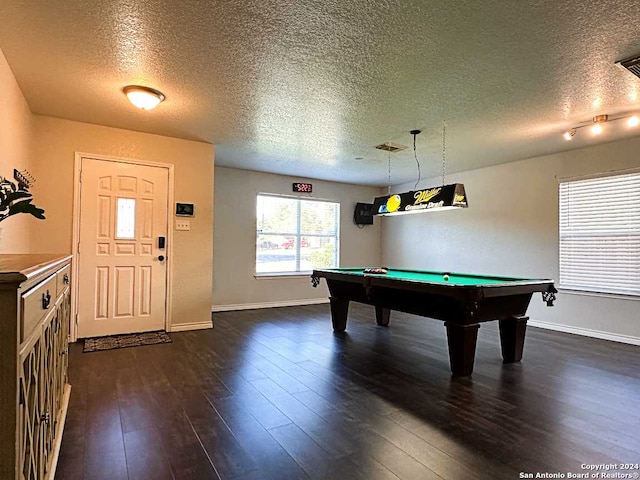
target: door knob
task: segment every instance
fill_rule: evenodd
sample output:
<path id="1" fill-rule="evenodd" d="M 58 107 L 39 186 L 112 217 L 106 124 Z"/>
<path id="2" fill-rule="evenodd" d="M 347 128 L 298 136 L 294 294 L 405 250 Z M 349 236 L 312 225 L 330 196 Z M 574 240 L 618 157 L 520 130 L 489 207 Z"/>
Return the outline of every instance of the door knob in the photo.
<path id="1" fill-rule="evenodd" d="M 158 256 L 158 260 L 160 261 L 164 261 L 165 259 L 165 257 L 163 255 L 159 255 L 161 256 Z"/>

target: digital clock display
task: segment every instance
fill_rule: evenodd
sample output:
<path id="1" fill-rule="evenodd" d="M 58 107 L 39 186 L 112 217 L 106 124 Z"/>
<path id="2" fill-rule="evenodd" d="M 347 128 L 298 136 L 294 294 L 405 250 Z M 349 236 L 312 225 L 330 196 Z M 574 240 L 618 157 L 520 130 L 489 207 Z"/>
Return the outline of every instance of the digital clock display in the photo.
<path id="1" fill-rule="evenodd" d="M 308 183 L 294 183 L 292 184 L 293 188 L 293 192 L 300 192 L 311 193 L 312 191 L 312 184 Z"/>

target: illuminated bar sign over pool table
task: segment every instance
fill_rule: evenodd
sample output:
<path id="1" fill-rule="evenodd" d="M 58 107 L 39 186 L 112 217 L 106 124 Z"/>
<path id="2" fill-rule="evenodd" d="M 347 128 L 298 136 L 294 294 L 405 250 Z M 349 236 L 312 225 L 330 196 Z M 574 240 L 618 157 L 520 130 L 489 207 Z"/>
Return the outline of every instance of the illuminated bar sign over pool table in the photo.
<path id="1" fill-rule="evenodd" d="M 373 206 L 373 215 L 387 216 L 388 215 L 400 215 L 432 211 L 438 211 L 449 209 L 467 208 L 468 206 L 464 185 L 462 184 L 452 184 L 433 188 L 416 191 L 411 191 L 399 194 L 389 195 L 375 198 Z"/>
<path id="2" fill-rule="evenodd" d="M 346 328 L 349 300 L 375 306 L 377 325 L 388 326 L 391 309 L 445 321 L 451 369 L 455 376 L 469 376 L 473 370 L 477 334 L 479 323 L 498 320 L 499 324 L 502 354 L 505 363 L 521 361 L 527 321 L 526 312 L 534 292 L 541 292 L 548 306 L 552 306 L 557 292 L 553 280 L 526 279 L 441 272 L 387 269 L 385 273 L 371 273 L 361 268 L 339 268 L 333 269 L 313 270 L 312 283 L 317 286 L 321 278 L 325 278 L 330 292 L 331 315 L 334 331 L 343 332 Z"/>

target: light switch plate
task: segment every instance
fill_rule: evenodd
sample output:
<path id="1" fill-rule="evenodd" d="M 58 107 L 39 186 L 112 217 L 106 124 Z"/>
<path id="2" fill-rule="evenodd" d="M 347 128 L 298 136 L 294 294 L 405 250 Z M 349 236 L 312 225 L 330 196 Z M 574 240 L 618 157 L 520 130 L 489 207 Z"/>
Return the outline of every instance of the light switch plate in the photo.
<path id="1" fill-rule="evenodd" d="M 175 230 L 185 231 L 189 231 L 190 229 L 190 220 L 181 219 L 175 221 Z"/>

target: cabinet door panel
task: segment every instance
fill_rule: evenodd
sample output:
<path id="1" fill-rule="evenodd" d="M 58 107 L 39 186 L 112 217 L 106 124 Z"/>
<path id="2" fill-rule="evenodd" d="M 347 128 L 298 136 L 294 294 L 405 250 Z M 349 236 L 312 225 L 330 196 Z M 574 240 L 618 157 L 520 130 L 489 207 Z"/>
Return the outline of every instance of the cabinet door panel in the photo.
<path id="1" fill-rule="evenodd" d="M 57 308 L 43 326 L 42 339 L 42 373 L 41 378 L 42 382 L 39 389 L 41 402 L 40 409 L 41 430 L 43 451 L 42 456 L 42 460 L 44 472 L 47 473 L 50 459 L 50 454 L 53 449 L 55 433 L 54 427 L 58 409 L 56 396 L 55 394 L 56 384 L 55 377 L 57 369 L 57 358 L 56 349 L 57 341 L 56 334 L 58 323 L 59 310 Z"/>
<path id="2" fill-rule="evenodd" d="M 41 336 L 34 336 L 33 341 L 26 345 L 21 352 L 19 360 L 19 406 L 18 410 L 19 468 L 23 479 L 28 480 L 42 478 L 43 467 L 42 460 L 41 394 L 40 389 L 42 378 L 42 354 L 43 342 Z"/>

